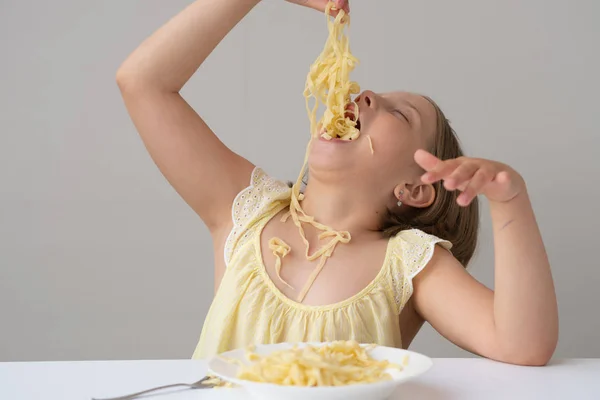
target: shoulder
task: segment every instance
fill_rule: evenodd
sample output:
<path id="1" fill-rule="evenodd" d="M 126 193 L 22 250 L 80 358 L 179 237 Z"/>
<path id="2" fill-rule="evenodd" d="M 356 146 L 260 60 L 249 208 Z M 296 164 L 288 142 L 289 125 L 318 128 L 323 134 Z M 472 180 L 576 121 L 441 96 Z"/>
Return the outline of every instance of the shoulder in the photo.
<path id="1" fill-rule="evenodd" d="M 279 179 L 265 171 L 262 167 L 256 166 L 251 173 L 250 180 L 247 187 L 241 191 L 238 197 L 244 194 L 244 192 L 254 191 L 262 195 L 272 192 L 277 194 L 280 193 L 289 193 L 291 189 L 289 185 L 284 181 Z"/>
<path id="2" fill-rule="evenodd" d="M 449 257 L 453 258 L 451 254 L 452 243 L 445 239 L 425 232 L 419 229 L 408 229 L 397 233 L 392 239 L 392 245 L 396 258 L 402 263 L 404 275 L 411 280 L 424 269 L 430 262 L 435 254 L 437 259 L 437 253 L 445 253 L 441 257 Z M 434 251 L 438 248 L 448 251 Z"/>
<path id="3" fill-rule="evenodd" d="M 259 167 L 255 167 L 251 175 L 250 181 L 246 187 L 238 193 L 233 203 L 232 212 L 232 216 L 234 224 L 248 218 L 255 217 L 267 206 L 271 203 L 278 200 L 287 200 L 291 195 L 291 189 L 284 181 L 277 179 L 269 174 Z"/>
<path id="4" fill-rule="evenodd" d="M 394 239 L 402 243 L 419 244 L 430 243 L 439 244 L 449 249 L 452 247 L 452 243 L 444 238 L 431 234 L 427 233 L 422 230 L 414 228 L 415 229 L 409 229 L 403 230 L 397 233 L 394 237 Z"/>
<path id="5" fill-rule="evenodd" d="M 291 189 L 285 181 L 276 178 L 268 173 L 262 168 L 257 166 L 252 172 L 250 180 L 245 188 L 238 193 L 233 202 L 231 213 L 232 225 L 225 242 L 225 262 L 228 263 L 239 241 L 260 219 L 290 200 L 291 196 Z"/>
<path id="6" fill-rule="evenodd" d="M 391 281 L 394 293 L 395 300 L 398 312 L 402 311 L 414 292 L 414 286 L 422 275 L 424 275 L 422 271 L 430 269 L 430 265 L 434 263 L 438 264 L 438 258 L 454 258 L 451 253 L 452 243 L 445 239 L 418 229 L 408 229 L 399 232 L 390 239 L 391 257 L 389 265 L 391 273 Z"/>

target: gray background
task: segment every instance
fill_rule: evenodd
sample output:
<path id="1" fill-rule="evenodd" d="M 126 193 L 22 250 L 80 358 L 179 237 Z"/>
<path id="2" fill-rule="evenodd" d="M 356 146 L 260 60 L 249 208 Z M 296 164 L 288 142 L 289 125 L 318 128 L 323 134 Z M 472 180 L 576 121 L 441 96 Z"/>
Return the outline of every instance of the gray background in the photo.
<path id="1" fill-rule="evenodd" d="M 73 0 L 0 1 L 0 325 L 0 361 L 48 360 L 190 358 L 213 294 L 213 253 L 207 229 L 164 180 L 145 151 L 122 104 L 114 78 L 119 65 L 142 40 L 190 2 L 181 0 L 77 1 Z M 361 62 L 353 76 L 363 87 L 381 91 L 401 89 L 423 92 L 435 98 L 450 117 L 470 155 L 509 162 L 526 177 L 550 257 L 559 296 L 561 335 L 556 357 L 600 357 L 600 289 L 600 270 L 595 252 L 598 245 L 598 139 L 600 4 L 597 0 L 558 1 L 398 0 L 354 0 L 352 6 L 351 47 Z M 276 0 L 265 0 L 230 34 L 187 85 L 183 94 L 228 145 L 281 179 L 295 180 L 303 159 L 309 129 L 302 93 L 307 68 L 321 50 L 326 36 L 325 19 L 317 13 Z M 471 272 L 486 284 L 493 286 L 493 257 L 488 210 L 484 207 L 482 241 Z M 426 326 L 411 348 L 433 356 L 467 356 Z"/>

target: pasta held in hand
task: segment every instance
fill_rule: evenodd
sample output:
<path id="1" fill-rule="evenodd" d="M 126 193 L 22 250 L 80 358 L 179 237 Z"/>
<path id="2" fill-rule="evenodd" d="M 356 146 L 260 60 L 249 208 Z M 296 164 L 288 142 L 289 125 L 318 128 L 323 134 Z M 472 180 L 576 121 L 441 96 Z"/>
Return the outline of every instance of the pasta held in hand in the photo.
<path id="1" fill-rule="evenodd" d="M 291 349 L 274 352 L 267 356 L 262 356 L 249 352 L 247 358 L 253 364 L 240 366 L 237 378 L 258 382 L 277 384 L 287 386 L 339 386 L 379 382 L 393 379 L 387 371 L 391 368 L 402 370 L 402 366 L 385 361 L 379 361 L 372 358 L 369 354 L 369 348 L 360 346 L 356 341 L 339 341 L 320 346 L 295 347 Z"/>
<path id="2" fill-rule="evenodd" d="M 355 103 L 353 109 L 347 109 L 347 105 L 351 102 L 351 94 L 359 94 L 360 88 L 358 84 L 349 80 L 350 73 L 358 62 L 350 51 L 348 38 L 344 33 L 345 26 L 349 24 L 350 17 L 341 9 L 334 21 L 330 20 L 329 15 L 334 3 L 329 2 L 326 11 L 329 35 L 322 52 L 311 66 L 306 81 L 304 94 L 311 124 L 311 134 L 315 137 L 320 131 L 324 131 L 323 136 L 328 139 L 339 138 L 346 140 L 355 140 L 359 135 L 359 131 L 356 126 L 358 117 L 358 107 Z M 316 117 L 318 109 L 320 103 L 326 104 L 326 109 L 322 118 L 317 125 Z M 316 101 L 311 109 L 309 105 L 311 97 Z"/>

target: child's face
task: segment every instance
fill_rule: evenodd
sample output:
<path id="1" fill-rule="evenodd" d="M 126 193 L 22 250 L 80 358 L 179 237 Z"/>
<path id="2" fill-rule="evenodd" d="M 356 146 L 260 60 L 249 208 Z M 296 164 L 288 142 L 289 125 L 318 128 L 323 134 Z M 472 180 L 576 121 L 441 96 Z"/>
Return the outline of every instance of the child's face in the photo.
<path id="1" fill-rule="evenodd" d="M 309 157 L 309 163 L 311 170 L 339 171 L 351 175 L 357 179 L 367 179 L 378 185 L 385 187 L 396 184 L 399 178 L 404 179 L 407 172 L 417 170 L 413 156 L 417 149 L 422 148 L 428 149 L 434 137 L 436 126 L 436 112 L 432 104 L 422 96 L 404 92 L 396 92 L 384 94 L 376 94 L 370 91 L 365 91 L 355 99 L 359 109 L 359 121 L 360 137 L 355 141 L 338 141 L 314 140 Z M 375 153 L 370 152 L 369 136 Z"/>

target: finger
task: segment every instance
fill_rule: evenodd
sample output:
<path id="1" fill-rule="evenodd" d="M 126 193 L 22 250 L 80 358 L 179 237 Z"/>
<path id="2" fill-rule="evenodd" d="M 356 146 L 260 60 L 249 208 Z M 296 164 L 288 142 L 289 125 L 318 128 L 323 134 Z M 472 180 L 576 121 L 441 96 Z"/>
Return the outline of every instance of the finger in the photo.
<path id="1" fill-rule="evenodd" d="M 335 1 L 330 11 L 330 15 L 333 17 L 337 17 L 340 12 L 343 8 L 344 7 L 338 6 L 338 1 Z M 325 12 L 326 10 L 327 5 L 326 3 L 324 7 L 322 6 L 318 7 L 319 10 Z"/>
<path id="2" fill-rule="evenodd" d="M 476 196 L 480 194 L 485 186 L 491 182 L 494 178 L 494 174 L 490 172 L 483 169 L 478 169 L 462 193 L 458 196 L 457 200 L 458 204 L 462 206 L 466 206 L 470 204 Z"/>
<path id="3" fill-rule="evenodd" d="M 316 10 L 316 11 L 325 12 L 327 7 L 329 3 L 328 1 L 320 0 L 285 0 L 288 2 L 299 5 Z M 337 7 L 337 3 L 339 0 L 333 2 L 332 7 L 330 11 L 330 16 L 336 17 L 339 12 L 339 8 Z"/>
<path id="4" fill-rule="evenodd" d="M 343 10 L 345 15 L 342 19 L 342 23 L 346 21 L 345 16 L 346 14 L 347 16 L 350 12 L 348 5 L 346 5 L 346 6 L 334 9 L 331 10 L 330 15 L 334 17 L 338 17 L 337 16 L 340 12 L 340 10 Z"/>
<path id="5" fill-rule="evenodd" d="M 343 9 L 348 15 L 350 11 L 350 9 L 349 0 L 337 0 L 335 4 L 338 9 Z"/>
<path id="6" fill-rule="evenodd" d="M 478 164 L 471 162 L 466 162 L 457 167 L 449 176 L 444 179 L 444 187 L 449 191 L 456 190 L 460 186 L 464 186 L 475 174 L 479 168 Z"/>
<path id="7" fill-rule="evenodd" d="M 420 149 L 415 152 L 414 157 L 415 162 L 422 168 L 426 171 L 430 171 L 438 165 L 442 161 L 429 152 L 422 149 Z"/>
<path id="8" fill-rule="evenodd" d="M 510 174 L 506 171 L 502 171 L 497 174 L 496 175 L 494 180 L 498 183 L 501 184 L 509 184 L 511 180 Z"/>
<path id="9" fill-rule="evenodd" d="M 456 191 L 457 190 L 461 192 L 465 191 L 469 183 L 469 181 L 467 181 L 460 184 L 456 187 Z"/>
<path id="10" fill-rule="evenodd" d="M 457 163 L 453 160 L 443 161 L 436 157 L 432 154 L 424 150 L 420 149 L 414 155 L 415 162 L 422 168 L 427 171 L 421 178 L 422 182 L 427 183 L 433 183 L 439 180 L 444 176 L 450 173 L 455 168 Z"/>
<path id="11" fill-rule="evenodd" d="M 437 163 L 435 167 L 423 175 L 421 179 L 423 183 L 434 183 L 438 181 L 446 178 L 452 174 L 462 163 L 462 161 L 457 159 L 451 159 L 449 160 L 441 161 Z"/>

